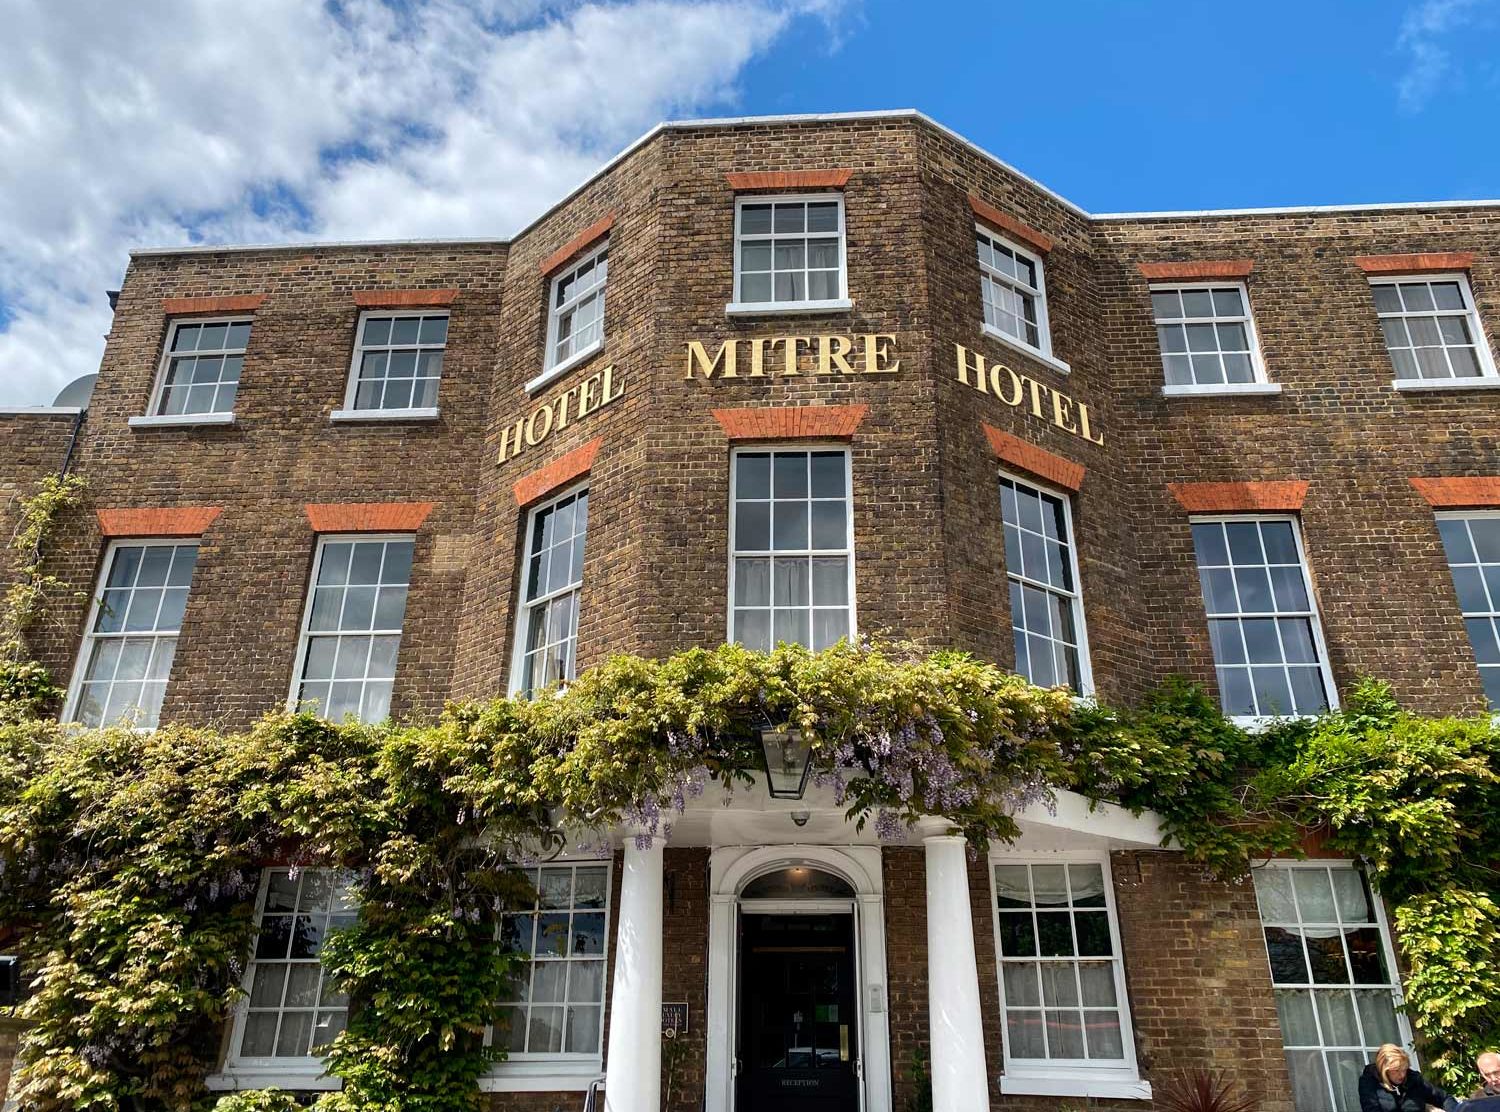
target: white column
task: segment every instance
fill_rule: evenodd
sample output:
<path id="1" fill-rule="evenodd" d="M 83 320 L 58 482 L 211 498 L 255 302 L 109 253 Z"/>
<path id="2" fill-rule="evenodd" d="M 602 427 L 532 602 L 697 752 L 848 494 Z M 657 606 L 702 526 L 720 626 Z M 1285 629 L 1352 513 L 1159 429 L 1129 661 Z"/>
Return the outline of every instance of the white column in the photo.
<path id="1" fill-rule="evenodd" d="M 926 891 L 931 1067 L 934 1112 L 969 1112 L 988 1106 L 988 1087 L 967 870 L 965 839 L 960 835 L 938 834 L 925 837 Z"/>
<path id="2" fill-rule="evenodd" d="M 626 836 L 605 1072 L 605 1112 L 661 1112 L 661 1017 L 663 961 L 663 839 L 650 836 L 648 849 L 639 849 L 634 835 Z"/>

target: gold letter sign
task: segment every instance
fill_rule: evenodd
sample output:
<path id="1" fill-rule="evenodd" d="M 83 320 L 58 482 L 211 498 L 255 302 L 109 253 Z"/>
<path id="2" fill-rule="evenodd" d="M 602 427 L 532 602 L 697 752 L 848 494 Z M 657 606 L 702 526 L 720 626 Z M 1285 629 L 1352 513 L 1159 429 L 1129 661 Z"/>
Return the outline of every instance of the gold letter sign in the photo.
<path id="1" fill-rule="evenodd" d="M 625 391 L 624 385 L 615 380 L 612 364 L 563 391 L 528 415 L 502 430 L 497 463 L 501 465 L 518 456 L 527 448 L 539 446 L 552 432 L 566 428 L 571 421 L 579 421 L 622 396 Z"/>
<path id="2" fill-rule="evenodd" d="M 712 356 L 701 341 L 688 341 L 686 356 L 686 377 L 690 382 L 697 376 L 706 381 L 717 377 L 721 379 L 841 375 L 895 374 L 901 367 L 894 351 L 895 334 L 883 333 L 855 335 L 809 335 L 762 337 L 724 340 Z"/>
<path id="3" fill-rule="evenodd" d="M 1091 427 L 1089 406 L 1024 375 L 1020 375 L 1007 366 L 999 363 L 988 364 L 983 356 L 956 343 L 956 364 L 958 381 L 986 394 L 991 394 L 1010 407 L 1024 407 L 1033 417 L 1045 420 L 1069 433 L 1101 446 L 1104 442 L 1102 434 L 1095 434 Z"/>

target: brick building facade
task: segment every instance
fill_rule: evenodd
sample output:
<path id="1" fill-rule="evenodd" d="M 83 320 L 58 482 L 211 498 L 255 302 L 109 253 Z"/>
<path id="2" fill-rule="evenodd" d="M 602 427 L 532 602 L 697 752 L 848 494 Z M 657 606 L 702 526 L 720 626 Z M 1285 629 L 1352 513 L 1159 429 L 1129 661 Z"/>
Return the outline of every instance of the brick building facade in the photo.
<path id="1" fill-rule="evenodd" d="M 1476 712 L 1500 700 L 1500 656 L 1484 574 L 1500 589 L 1500 467 L 1492 338 L 1500 313 L 1500 207 L 1478 203 L 1213 213 L 1090 215 L 921 115 L 897 113 L 662 125 L 511 240 L 168 250 L 133 255 L 87 414 L 0 414 L 0 481 L 7 499 L 62 462 L 89 478 L 92 515 L 56 545 L 55 565 L 81 588 L 155 601 L 150 617 L 80 601 L 41 642 L 45 662 L 72 681 L 66 715 L 88 722 L 122 714 L 236 727 L 301 697 L 363 716 L 430 717 L 448 700 L 532 689 L 621 651 L 655 655 L 732 639 L 827 642 L 854 632 L 967 650 L 1043 681 L 1128 702 L 1175 672 L 1203 681 L 1241 719 L 1319 709 L 1367 673 L 1423 712 Z M 689 1019 L 670 1109 L 906 1110 L 927 1067 L 941 1112 L 1090 1102 L 1139 1108 L 1174 1070 L 1226 1068 L 1273 1110 L 1348 1109 L 1354 1072 L 1381 1041 L 1411 1041 L 1391 1005 L 1401 991 L 1380 909 L 1349 862 L 1267 866 L 1243 886 L 1211 881 L 1159 844 L 1154 822 L 1072 800 L 1022 817 L 1022 838 L 973 863 L 939 825 L 883 847 L 814 789 L 792 803 L 756 793 L 691 809 L 666 843 L 540 877 L 579 950 L 537 957 L 530 1000 L 509 1029 L 513 1055 L 486 1084 L 497 1110 L 573 1109 L 602 1072 L 611 1108 L 643 1112 L 659 1100 L 655 1024 L 616 1021 L 684 1001 Z M 293 967 L 280 968 L 227 1034 L 219 1085 L 325 1085 L 308 1042 L 340 1023 L 337 1001 L 296 1005 Z M 262 914 L 301 907 L 310 882 L 267 875 Z M 778 953 L 789 981 L 775 992 L 743 979 L 750 956 Z"/>

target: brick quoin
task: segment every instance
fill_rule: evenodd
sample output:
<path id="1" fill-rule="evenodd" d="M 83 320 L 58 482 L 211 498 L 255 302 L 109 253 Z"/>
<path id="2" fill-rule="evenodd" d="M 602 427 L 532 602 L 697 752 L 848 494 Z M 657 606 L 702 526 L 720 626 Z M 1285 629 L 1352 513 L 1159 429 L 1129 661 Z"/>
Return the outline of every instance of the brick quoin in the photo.
<path id="1" fill-rule="evenodd" d="M 1081 487 L 1085 472 L 1084 466 L 1059 455 L 1055 454 L 987 424 L 983 424 L 983 430 L 993 453 L 998 460 L 1069 491 L 1077 492 Z"/>
<path id="2" fill-rule="evenodd" d="M 186 297 L 167 297 L 162 300 L 163 311 L 169 315 L 181 315 L 240 312 L 252 312 L 261 307 L 265 299 L 265 294 Z"/>
<path id="3" fill-rule="evenodd" d="M 1138 264 L 1138 270 L 1147 280 L 1154 281 L 1208 279 L 1243 279 L 1252 272 L 1254 261 L 1249 259 L 1227 259 L 1178 262 L 1143 262 Z"/>
<path id="4" fill-rule="evenodd" d="M 129 537 L 181 537 L 201 535 L 223 513 L 220 506 L 195 506 L 197 507 L 97 509 L 96 514 L 101 535 L 106 538 Z"/>
<path id="5" fill-rule="evenodd" d="M 1471 508 L 1491 508 L 1500 507 L 1500 476 L 1474 476 L 1470 477 L 1412 477 L 1408 480 L 1414 489 L 1434 508 L 1450 509 Z"/>
<path id="6" fill-rule="evenodd" d="M 1453 271 L 1468 271 L 1473 264 L 1474 253 L 1466 251 L 1379 255 L 1362 255 L 1353 257 L 1355 264 L 1366 273 L 1384 275 Z"/>
<path id="7" fill-rule="evenodd" d="M 1026 224 L 990 204 L 977 195 L 970 192 L 968 199 L 971 210 L 977 218 L 995 229 L 1019 239 L 1042 254 L 1052 251 L 1055 242 L 1053 237 Z"/>
<path id="8" fill-rule="evenodd" d="M 394 532 L 413 532 L 420 528 L 433 508 L 432 502 L 411 503 L 376 503 L 306 504 L 305 513 L 314 533 Z"/>
<path id="9" fill-rule="evenodd" d="M 809 188 L 844 188 L 853 172 L 847 168 L 838 169 L 758 172 L 732 172 L 724 175 L 732 190 L 739 191 Z"/>
<path id="10" fill-rule="evenodd" d="M 1282 481 L 1182 483 L 1168 483 L 1168 490 L 1183 508 L 1192 513 L 1289 512 L 1301 511 L 1309 485 L 1305 480 L 1286 480 Z"/>
<path id="11" fill-rule="evenodd" d="M 868 404 L 853 405 L 761 407 L 712 410 L 712 415 L 733 442 L 755 441 L 817 439 L 851 439 L 868 412 Z"/>
<path id="12" fill-rule="evenodd" d="M 557 269 L 576 255 L 608 233 L 614 225 L 616 219 L 615 214 L 611 213 L 590 225 L 540 262 L 539 269 L 541 274 L 546 275 Z"/>
<path id="13" fill-rule="evenodd" d="M 539 500 L 568 483 L 586 474 L 591 470 L 602 444 L 602 438 L 595 439 L 569 452 L 550 463 L 529 473 L 514 484 L 513 495 L 518 506 L 525 507 Z"/>
<path id="14" fill-rule="evenodd" d="M 458 289 L 442 289 L 373 290 L 355 291 L 354 296 L 355 305 L 361 308 L 403 308 L 451 305 L 458 297 Z"/>

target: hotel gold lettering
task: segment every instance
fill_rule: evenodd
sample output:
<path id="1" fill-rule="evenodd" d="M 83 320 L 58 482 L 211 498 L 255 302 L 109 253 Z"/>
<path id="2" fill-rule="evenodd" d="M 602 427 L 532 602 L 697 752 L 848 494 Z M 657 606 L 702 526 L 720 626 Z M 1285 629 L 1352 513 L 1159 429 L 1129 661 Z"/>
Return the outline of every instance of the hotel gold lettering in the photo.
<path id="1" fill-rule="evenodd" d="M 615 379 L 615 368 L 611 365 L 563 391 L 522 418 L 502 430 L 497 461 L 502 465 L 520 455 L 525 449 L 537 447 L 552 433 L 564 429 L 571 423 L 579 421 L 621 397 L 625 391 L 624 385 Z"/>
<path id="2" fill-rule="evenodd" d="M 689 341 L 686 346 L 686 380 L 695 380 L 813 376 L 894 374 L 900 370 L 900 361 L 894 352 L 895 335 L 888 332 L 856 335 L 831 334 L 761 337 L 725 340 L 711 357 L 703 342 Z"/>
<path id="3" fill-rule="evenodd" d="M 1019 374 L 1004 364 L 988 362 L 985 357 L 955 343 L 957 377 L 960 382 L 986 394 L 992 395 L 1007 406 L 1026 409 L 1033 417 L 1048 421 L 1064 431 L 1098 445 L 1104 444 L 1103 434 L 1093 432 L 1089 406 L 1025 375 Z"/>

